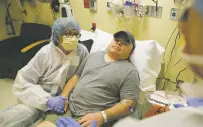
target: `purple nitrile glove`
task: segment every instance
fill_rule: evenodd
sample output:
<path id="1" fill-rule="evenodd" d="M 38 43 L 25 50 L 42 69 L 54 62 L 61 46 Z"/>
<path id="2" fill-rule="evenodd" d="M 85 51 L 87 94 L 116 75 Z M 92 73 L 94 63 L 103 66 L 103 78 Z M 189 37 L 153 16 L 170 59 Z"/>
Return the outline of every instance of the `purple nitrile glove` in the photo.
<path id="1" fill-rule="evenodd" d="M 82 127 L 77 121 L 70 117 L 59 117 L 56 122 L 57 127 Z M 90 127 L 97 127 L 97 121 L 94 121 L 92 122 Z"/>
<path id="2" fill-rule="evenodd" d="M 190 107 L 196 107 L 203 106 L 203 98 L 188 98 L 187 101 L 187 105 Z M 180 104 L 173 104 L 175 108 L 179 108 L 186 107 L 184 105 Z"/>
<path id="3" fill-rule="evenodd" d="M 188 101 L 187 102 L 188 106 L 195 107 L 203 106 L 203 98 L 190 98 L 186 100 Z"/>
<path id="4" fill-rule="evenodd" d="M 57 96 L 55 97 L 48 98 L 50 99 L 48 100 L 46 105 L 48 108 L 48 110 L 54 111 L 54 112 L 62 114 L 60 113 L 64 113 L 64 111 L 65 101 L 68 99 L 62 96 Z"/>
<path id="5" fill-rule="evenodd" d="M 184 105 L 180 104 L 174 104 L 172 105 L 176 108 L 180 108 L 185 107 Z"/>

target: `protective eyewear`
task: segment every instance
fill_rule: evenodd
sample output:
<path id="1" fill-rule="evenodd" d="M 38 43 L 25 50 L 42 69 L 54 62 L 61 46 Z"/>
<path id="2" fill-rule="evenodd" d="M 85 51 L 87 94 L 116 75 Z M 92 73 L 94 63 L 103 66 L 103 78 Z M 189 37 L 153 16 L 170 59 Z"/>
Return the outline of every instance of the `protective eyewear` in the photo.
<path id="1" fill-rule="evenodd" d="M 69 31 L 65 33 L 65 34 L 67 38 L 71 38 L 75 36 L 76 38 L 80 38 L 81 36 L 82 35 L 77 32 Z"/>

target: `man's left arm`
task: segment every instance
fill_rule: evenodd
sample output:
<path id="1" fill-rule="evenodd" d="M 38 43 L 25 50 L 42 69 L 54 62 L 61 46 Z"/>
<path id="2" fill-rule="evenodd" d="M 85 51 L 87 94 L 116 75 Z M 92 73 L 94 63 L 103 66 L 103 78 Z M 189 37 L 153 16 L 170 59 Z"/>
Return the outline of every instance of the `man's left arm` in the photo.
<path id="1" fill-rule="evenodd" d="M 127 115 L 133 111 L 136 105 L 136 101 L 139 97 L 140 91 L 140 87 L 139 89 L 140 82 L 139 75 L 137 71 L 132 71 L 132 72 L 128 74 L 124 81 L 123 85 L 120 90 L 120 96 L 121 100 L 120 103 L 117 104 L 110 108 L 105 110 L 104 113 L 106 114 L 107 120 L 108 121 L 114 120 L 122 117 Z"/>
<path id="2" fill-rule="evenodd" d="M 118 119 L 129 114 L 135 107 L 137 98 L 139 97 L 140 90 L 139 86 L 140 82 L 139 76 L 137 71 L 132 71 L 132 72 L 128 74 L 128 75 L 125 79 L 123 85 L 120 90 L 120 95 L 121 101 L 112 107 L 105 110 L 101 112 L 91 113 L 86 115 L 80 120 L 79 121 L 80 124 L 84 126 L 90 125 L 91 121 L 96 120 L 98 121 L 98 126 L 100 126 L 107 121 L 110 121 Z"/>

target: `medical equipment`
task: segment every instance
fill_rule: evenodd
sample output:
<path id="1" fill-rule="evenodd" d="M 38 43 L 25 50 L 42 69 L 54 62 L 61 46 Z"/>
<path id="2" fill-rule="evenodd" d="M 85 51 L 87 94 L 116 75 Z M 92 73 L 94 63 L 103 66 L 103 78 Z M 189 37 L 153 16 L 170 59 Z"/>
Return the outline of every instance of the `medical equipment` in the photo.
<path id="1" fill-rule="evenodd" d="M 97 11 L 97 0 L 90 0 L 90 10 L 93 11 Z"/>
<path id="2" fill-rule="evenodd" d="M 158 0 L 152 0 L 156 5 L 156 11 L 158 11 Z"/>
<path id="3" fill-rule="evenodd" d="M 59 0 L 51 0 L 50 5 L 52 9 L 56 12 L 59 12 L 60 6 Z"/>
<path id="4" fill-rule="evenodd" d="M 10 13 L 9 9 L 11 5 L 11 4 L 10 2 L 7 6 L 7 0 L 5 0 L 6 12 L 5 19 L 5 23 L 8 35 L 15 35 L 16 34 L 12 19 Z"/>
<path id="5" fill-rule="evenodd" d="M 5 18 L 5 23 L 7 31 L 7 34 L 10 35 L 15 35 L 15 30 L 12 23 L 12 20 L 8 20 L 10 19 L 8 15 L 6 15 Z"/>
<path id="6" fill-rule="evenodd" d="M 73 10 L 69 3 L 63 3 L 61 6 L 61 10 L 60 8 L 61 12 L 62 17 L 72 17 L 74 15 Z"/>
<path id="7" fill-rule="evenodd" d="M 122 103 L 120 104 L 127 104 L 128 106 L 129 111 L 131 114 L 134 110 L 133 106 L 132 106 L 128 100 L 124 100 L 120 102 Z"/>
<path id="8" fill-rule="evenodd" d="M 132 18 L 130 17 L 134 16 L 134 14 L 135 4 L 131 2 L 126 1 L 126 3 L 124 5 L 124 16 L 127 18 Z"/>
<path id="9" fill-rule="evenodd" d="M 107 11 L 112 12 L 113 17 L 115 17 L 115 16 L 119 19 L 121 20 L 122 19 L 123 11 L 123 1 L 121 0 L 108 0 L 107 3 Z"/>
<path id="10" fill-rule="evenodd" d="M 71 17 L 75 14 L 73 14 L 73 10 L 72 7 L 71 7 L 69 2 L 64 0 L 51 0 L 51 1 L 50 5 L 53 11 L 54 11 L 53 14 L 54 12 L 54 17 L 55 17 L 55 12 L 60 12 L 62 17 Z M 57 18 L 55 18 L 53 18 L 55 19 Z"/>

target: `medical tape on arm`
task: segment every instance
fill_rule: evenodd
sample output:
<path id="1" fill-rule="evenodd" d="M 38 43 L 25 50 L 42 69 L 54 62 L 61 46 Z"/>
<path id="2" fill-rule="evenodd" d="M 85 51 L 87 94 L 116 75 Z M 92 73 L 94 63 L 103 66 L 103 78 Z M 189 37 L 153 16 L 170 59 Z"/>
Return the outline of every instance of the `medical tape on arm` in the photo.
<path id="1" fill-rule="evenodd" d="M 130 113 L 134 112 L 134 108 L 133 107 L 129 101 L 130 100 L 123 100 L 119 103 L 122 104 L 127 104 L 128 106 L 129 112 L 132 112 Z"/>

